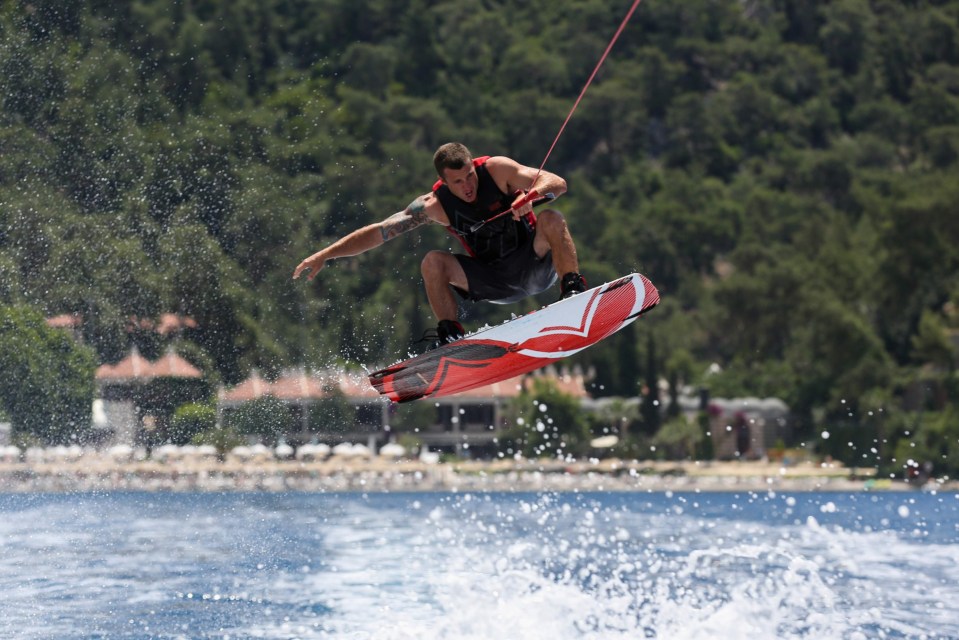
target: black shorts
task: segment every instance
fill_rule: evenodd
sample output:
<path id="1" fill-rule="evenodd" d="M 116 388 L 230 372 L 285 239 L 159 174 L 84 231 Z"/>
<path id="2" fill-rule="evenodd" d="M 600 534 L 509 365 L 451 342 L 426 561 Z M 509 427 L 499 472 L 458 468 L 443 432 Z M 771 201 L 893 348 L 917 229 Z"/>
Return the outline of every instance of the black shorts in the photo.
<path id="1" fill-rule="evenodd" d="M 501 259 L 493 263 L 486 263 L 470 256 L 455 254 L 466 275 L 469 291 L 464 291 L 457 287 L 453 287 L 463 298 L 476 301 L 488 301 L 499 304 L 504 304 L 516 302 L 526 297 L 540 293 L 554 284 L 558 278 L 553 266 L 551 252 L 540 258 L 535 255 L 532 236 L 527 243 Z"/>

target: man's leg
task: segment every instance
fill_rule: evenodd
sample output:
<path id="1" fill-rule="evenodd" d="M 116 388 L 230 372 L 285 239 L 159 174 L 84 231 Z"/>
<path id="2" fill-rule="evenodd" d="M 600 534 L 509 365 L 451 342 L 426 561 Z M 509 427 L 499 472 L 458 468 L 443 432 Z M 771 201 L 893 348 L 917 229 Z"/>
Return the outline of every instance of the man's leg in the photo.
<path id="1" fill-rule="evenodd" d="M 458 312 L 458 304 L 450 285 L 456 286 L 464 291 L 468 291 L 467 279 L 462 267 L 453 254 L 442 251 L 429 251 L 421 262 L 421 270 L 429 303 L 438 321 L 447 320 L 456 321 Z"/>
<path id="2" fill-rule="evenodd" d="M 554 268 L 557 274 L 562 277 L 570 273 L 578 273 L 579 271 L 576 249 L 568 229 L 564 216 L 559 211 L 548 209 L 538 213 L 534 244 L 534 250 L 537 256 L 541 257 L 551 250 Z"/>

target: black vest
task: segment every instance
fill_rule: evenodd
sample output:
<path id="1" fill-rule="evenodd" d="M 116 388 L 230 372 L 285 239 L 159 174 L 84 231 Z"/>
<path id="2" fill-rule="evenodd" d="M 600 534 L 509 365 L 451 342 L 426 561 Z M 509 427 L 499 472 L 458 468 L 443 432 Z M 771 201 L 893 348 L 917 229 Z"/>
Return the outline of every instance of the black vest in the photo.
<path id="1" fill-rule="evenodd" d="M 475 232 L 470 230 L 473 225 L 509 209 L 515 197 L 500 190 L 484 165 L 488 157 L 473 159 L 478 178 L 477 196 L 474 202 L 468 203 L 455 196 L 445 184 L 439 181 L 433 190 L 450 221 L 449 231 L 459 239 L 470 254 L 483 262 L 494 263 L 525 244 L 533 233 L 531 221 L 526 219 L 515 221 L 510 213 L 484 225 Z"/>

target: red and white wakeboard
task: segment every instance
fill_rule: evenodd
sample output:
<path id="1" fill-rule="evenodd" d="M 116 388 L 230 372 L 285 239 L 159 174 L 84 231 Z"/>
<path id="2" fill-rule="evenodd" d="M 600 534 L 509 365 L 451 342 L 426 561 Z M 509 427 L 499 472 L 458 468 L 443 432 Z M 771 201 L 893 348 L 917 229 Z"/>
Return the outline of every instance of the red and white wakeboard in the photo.
<path id="1" fill-rule="evenodd" d="M 404 402 L 426 397 L 445 396 L 511 378 L 534 370 L 579 352 L 623 328 L 659 302 L 659 292 L 645 276 L 634 273 L 496 326 L 479 331 L 466 337 L 370 374 L 370 383 L 378 392 L 396 402 Z"/>

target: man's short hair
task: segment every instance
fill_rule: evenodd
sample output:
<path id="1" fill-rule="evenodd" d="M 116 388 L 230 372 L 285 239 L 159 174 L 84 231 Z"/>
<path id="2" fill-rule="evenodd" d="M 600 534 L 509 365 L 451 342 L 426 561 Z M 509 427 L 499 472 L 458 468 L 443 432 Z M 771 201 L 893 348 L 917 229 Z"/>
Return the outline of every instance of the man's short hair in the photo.
<path id="1" fill-rule="evenodd" d="M 445 179 L 444 169 L 461 169 L 469 165 L 472 161 L 472 155 L 466 146 L 461 143 L 455 142 L 451 142 L 443 145 L 438 148 L 434 155 L 434 166 L 438 175 L 441 179 Z"/>

